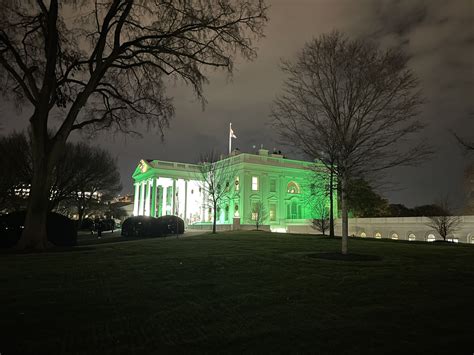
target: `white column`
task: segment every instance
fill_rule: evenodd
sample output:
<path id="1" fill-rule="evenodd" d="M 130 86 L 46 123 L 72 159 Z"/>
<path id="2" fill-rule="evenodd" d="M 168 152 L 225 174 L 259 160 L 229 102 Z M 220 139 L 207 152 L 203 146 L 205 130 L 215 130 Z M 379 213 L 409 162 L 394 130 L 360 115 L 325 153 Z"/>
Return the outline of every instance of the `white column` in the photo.
<path id="1" fill-rule="evenodd" d="M 146 216 L 150 216 L 150 212 L 151 196 L 151 180 L 148 179 L 146 182 L 146 188 L 147 192 L 146 197 L 144 211 L 144 215 Z"/>
<path id="2" fill-rule="evenodd" d="M 177 188 L 176 179 L 173 179 L 172 186 L 172 202 L 171 200 L 172 205 L 171 212 L 172 210 L 171 215 L 177 215 L 176 206 L 176 194 Z"/>
<path id="3" fill-rule="evenodd" d="M 145 200 L 144 196 L 145 190 L 145 182 L 143 181 L 141 182 L 140 183 L 140 195 L 139 204 L 138 215 L 143 215 L 144 213 L 144 204 Z"/>
<path id="4" fill-rule="evenodd" d="M 184 206 L 184 216 L 183 221 L 184 219 L 186 226 L 188 222 L 187 210 L 188 198 L 188 180 L 185 180 L 185 189 Z"/>
<path id="5" fill-rule="evenodd" d="M 166 204 L 167 188 L 165 185 L 161 185 L 163 186 L 162 192 L 163 190 L 162 202 L 163 200 L 162 212 L 162 216 L 164 216 L 166 215 L 166 211 L 167 207 Z"/>
<path id="6" fill-rule="evenodd" d="M 139 185 L 138 183 L 134 183 L 135 190 L 134 199 L 134 206 L 133 215 L 136 216 L 138 215 L 139 203 Z"/>

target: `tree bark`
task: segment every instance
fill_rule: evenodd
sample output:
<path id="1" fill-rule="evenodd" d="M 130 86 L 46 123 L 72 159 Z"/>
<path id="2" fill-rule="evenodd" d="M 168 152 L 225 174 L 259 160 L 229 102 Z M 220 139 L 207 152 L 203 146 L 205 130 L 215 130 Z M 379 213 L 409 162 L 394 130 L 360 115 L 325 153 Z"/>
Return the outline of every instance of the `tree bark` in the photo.
<path id="1" fill-rule="evenodd" d="M 27 210 L 25 221 L 25 228 L 22 233 L 20 240 L 17 247 L 20 249 L 33 248 L 31 249 L 44 250 L 48 245 L 47 233 L 46 226 L 47 216 L 49 209 L 49 202 L 51 183 L 52 164 L 50 156 L 45 156 L 41 158 L 37 157 L 34 169 Z"/>
<path id="2" fill-rule="evenodd" d="M 333 165 L 331 165 L 330 177 L 329 188 L 330 208 L 329 225 L 329 234 L 332 239 L 335 235 L 334 228 L 334 205 L 333 201 L 334 193 L 333 195 L 334 185 L 334 178 Z"/>
<path id="3" fill-rule="evenodd" d="M 347 200 L 346 187 L 347 183 L 346 178 L 345 176 L 341 178 L 341 201 L 342 223 L 342 242 L 341 253 L 344 255 L 348 253 L 348 217 Z"/>
<path id="4" fill-rule="evenodd" d="M 213 228 L 212 233 L 215 234 L 216 234 L 216 224 L 217 208 L 217 204 L 214 200 L 213 219 Z"/>

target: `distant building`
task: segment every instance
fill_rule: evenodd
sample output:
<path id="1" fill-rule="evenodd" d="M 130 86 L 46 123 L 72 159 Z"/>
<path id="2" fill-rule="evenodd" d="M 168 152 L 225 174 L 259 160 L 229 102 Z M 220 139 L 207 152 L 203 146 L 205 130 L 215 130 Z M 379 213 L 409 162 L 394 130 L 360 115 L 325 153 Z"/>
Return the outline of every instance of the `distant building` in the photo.
<path id="1" fill-rule="evenodd" d="M 272 230 L 285 229 L 290 224 L 309 224 L 309 219 L 317 218 L 311 203 L 311 185 L 315 180 L 313 171 L 314 163 L 303 161 L 286 159 L 280 154 L 269 154 L 268 150 L 260 149 L 257 154 L 240 153 L 236 151 L 230 156 L 224 158 L 217 163 L 232 167 L 233 181 L 226 182 L 229 192 L 222 200 L 217 211 L 217 223 L 226 225 L 237 224 L 252 224 L 252 207 L 257 201 L 262 201 L 269 216 L 264 224 L 269 225 Z M 208 223 L 212 221 L 213 210 L 202 186 L 202 175 L 197 164 L 192 164 L 154 160 L 141 160 L 132 176 L 134 183 L 134 215 L 157 216 L 174 214 L 184 219 L 187 225 Z M 324 182 L 316 184 L 324 189 Z M 323 196 L 328 206 L 330 200 Z"/>

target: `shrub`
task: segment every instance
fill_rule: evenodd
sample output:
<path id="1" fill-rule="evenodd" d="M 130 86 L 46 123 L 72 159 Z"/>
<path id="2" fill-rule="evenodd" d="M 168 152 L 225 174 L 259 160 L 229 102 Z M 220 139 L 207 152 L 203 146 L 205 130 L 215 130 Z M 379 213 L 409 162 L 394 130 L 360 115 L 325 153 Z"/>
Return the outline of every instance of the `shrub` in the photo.
<path id="1" fill-rule="evenodd" d="M 179 234 L 183 234 L 184 232 L 184 221 L 179 217 L 171 215 L 167 215 L 169 216 L 164 216 L 157 218 L 157 220 L 160 226 L 160 230 L 162 234 L 162 235 Z"/>
<path id="2" fill-rule="evenodd" d="M 77 242 L 77 233 L 74 222 L 67 217 L 50 211 L 47 218 L 47 230 L 48 240 L 53 244 L 57 246 L 74 246 Z M 0 216 L 0 247 L 13 247 L 18 243 L 23 229 L 26 215 L 26 211 L 16 211 L 3 216 Z"/>
<path id="3" fill-rule="evenodd" d="M 180 218 L 176 216 L 165 216 L 156 218 L 145 216 L 134 216 L 136 217 L 131 217 L 125 220 L 122 225 L 122 236 L 129 237 L 158 237 L 172 234 L 176 234 L 176 230 L 180 234 L 184 233 L 184 221 Z"/>
<path id="4" fill-rule="evenodd" d="M 152 237 L 159 236 L 159 231 L 156 223 L 156 219 L 152 217 L 142 216 L 135 216 L 127 219 L 123 222 L 122 227 L 121 235 L 127 237 Z"/>
<path id="5" fill-rule="evenodd" d="M 80 230 L 89 230 L 89 231 L 94 229 L 94 221 L 90 218 L 84 218 L 80 226 Z"/>

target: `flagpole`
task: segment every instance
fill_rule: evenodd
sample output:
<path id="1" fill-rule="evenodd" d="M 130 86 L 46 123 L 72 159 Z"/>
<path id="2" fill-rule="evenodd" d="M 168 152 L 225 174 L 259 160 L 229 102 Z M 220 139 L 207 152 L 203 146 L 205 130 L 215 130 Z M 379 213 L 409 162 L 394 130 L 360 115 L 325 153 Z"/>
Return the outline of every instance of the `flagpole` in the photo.
<path id="1" fill-rule="evenodd" d="M 232 132 L 231 124 L 232 125 L 230 122 L 229 127 L 229 157 L 231 154 L 231 147 L 232 135 L 231 131 Z"/>

